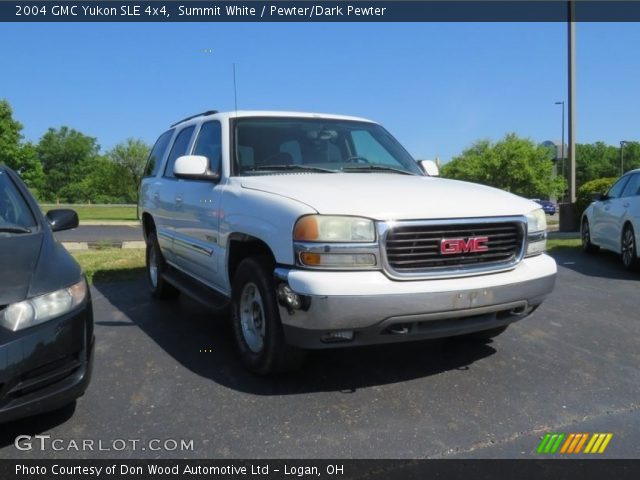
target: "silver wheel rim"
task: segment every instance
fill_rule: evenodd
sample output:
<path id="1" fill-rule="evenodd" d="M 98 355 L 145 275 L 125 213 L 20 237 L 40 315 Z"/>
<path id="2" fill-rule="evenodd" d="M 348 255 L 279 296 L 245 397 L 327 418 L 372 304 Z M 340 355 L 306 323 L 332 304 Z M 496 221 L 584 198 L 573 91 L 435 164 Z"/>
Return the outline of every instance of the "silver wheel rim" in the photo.
<path id="1" fill-rule="evenodd" d="M 590 242 L 590 237 L 589 226 L 587 222 L 584 222 L 582 228 L 582 242 L 584 247 L 588 246 Z"/>
<path id="2" fill-rule="evenodd" d="M 628 266 L 632 264 L 635 253 L 635 247 L 634 243 L 633 234 L 630 229 L 626 229 L 623 236 L 622 247 L 622 255 L 624 264 Z"/>
<path id="3" fill-rule="evenodd" d="M 158 277 L 158 271 L 156 254 L 155 249 L 152 245 L 150 248 L 149 261 L 148 270 L 149 274 L 149 278 L 152 285 L 155 289 L 157 287 Z"/>
<path id="4" fill-rule="evenodd" d="M 257 286 L 253 283 L 247 283 L 244 287 L 240 299 L 240 320 L 243 337 L 249 349 L 254 353 L 258 353 L 263 349 L 265 332 L 265 318 L 263 302 Z"/>

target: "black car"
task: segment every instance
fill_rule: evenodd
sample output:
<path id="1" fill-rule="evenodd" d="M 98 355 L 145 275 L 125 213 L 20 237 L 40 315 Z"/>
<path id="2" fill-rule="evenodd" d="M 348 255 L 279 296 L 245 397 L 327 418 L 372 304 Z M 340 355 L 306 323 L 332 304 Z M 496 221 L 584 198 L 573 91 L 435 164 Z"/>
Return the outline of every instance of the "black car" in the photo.
<path id="1" fill-rule="evenodd" d="M 16 173 L 0 164 L 0 422 L 7 421 L 60 408 L 72 402 L 85 392 L 91 378 L 93 343 L 93 314 L 89 288 L 79 266 L 67 251 L 54 239 L 53 232 L 78 227 L 78 216 L 73 210 L 51 210 L 44 217 L 38 205 Z"/>
<path id="2" fill-rule="evenodd" d="M 531 199 L 534 201 L 538 203 L 542 207 L 544 212 L 549 215 L 555 215 L 555 214 L 557 210 L 557 205 L 551 201 L 547 200 L 535 199 Z"/>

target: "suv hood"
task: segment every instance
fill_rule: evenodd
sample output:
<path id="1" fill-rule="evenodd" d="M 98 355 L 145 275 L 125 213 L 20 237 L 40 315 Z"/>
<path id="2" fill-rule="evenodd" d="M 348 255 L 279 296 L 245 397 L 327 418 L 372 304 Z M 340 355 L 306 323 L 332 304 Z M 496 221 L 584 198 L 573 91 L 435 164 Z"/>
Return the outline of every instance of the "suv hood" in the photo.
<path id="1" fill-rule="evenodd" d="M 304 173 L 246 177 L 240 179 L 242 187 L 266 192 L 290 198 L 308 205 L 321 214 L 351 215 L 368 217 L 378 220 L 393 220 L 484 217 L 497 216 L 524 215 L 541 206 L 534 202 L 498 189 L 477 184 L 433 177 L 380 173 L 328 173 L 310 174 Z"/>

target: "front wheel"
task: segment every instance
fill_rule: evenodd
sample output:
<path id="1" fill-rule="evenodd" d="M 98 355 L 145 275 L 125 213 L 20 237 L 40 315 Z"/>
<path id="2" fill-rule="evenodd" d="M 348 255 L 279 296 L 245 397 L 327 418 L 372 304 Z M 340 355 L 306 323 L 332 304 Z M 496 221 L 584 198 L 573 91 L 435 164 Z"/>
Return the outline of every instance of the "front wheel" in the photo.
<path id="1" fill-rule="evenodd" d="M 622 260 L 624 267 L 628 270 L 635 270 L 638 265 L 637 251 L 634 231 L 631 225 L 627 224 L 623 231 L 621 243 L 621 248 Z"/>
<path id="2" fill-rule="evenodd" d="M 233 280 L 232 289 L 232 322 L 235 339 L 242 361 L 249 370 L 260 375 L 266 375 L 290 371 L 299 367 L 304 359 L 304 352 L 287 344 L 280 318 L 273 277 L 273 262 L 265 256 L 244 259 L 238 267 Z"/>

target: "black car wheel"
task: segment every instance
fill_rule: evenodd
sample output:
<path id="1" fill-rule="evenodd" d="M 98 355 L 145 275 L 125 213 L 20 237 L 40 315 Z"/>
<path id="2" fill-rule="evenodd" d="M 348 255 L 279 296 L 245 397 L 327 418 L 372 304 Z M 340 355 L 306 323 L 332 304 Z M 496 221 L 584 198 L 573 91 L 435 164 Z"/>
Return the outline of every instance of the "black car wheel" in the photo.
<path id="1" fill-rule="evenodd" d="M 584 252 L 589 253 L 593 253 L 599 250 L 599 247 L 591 243 L 590 228 L 589 223 L 586 217 L 583 220 L 581 228 L 581 236 L 582 248 Z"/>
<path id="2" fill-rule="evenodd" d="M 631 225 L 627 224 L 623 231 L 621 242 L 621 248 L 622 260 L 624 267 L 628 270 L 635 270 L 638 265 L 637 251 L 634 231 Z"/>
<path id="3" fill-rule="evenodd" d="M 146 268 L 149 285 L 152 296 L 160 299 L 173 298 L 177 296 L 179 292 L 175 287 L 167 282 L 162 275 L 168 267 L 160 249 L 156 234 L 157 233 L 153 232 L 148 235 L 146 250 Z"/>
<path id="4" fill-rule="evenodd" d="M 265 256 L 244 259 L 238 267 L 233 280 L 232 291 L 232 324 L 237 346 L 243 362 L 250 371 L 262 375 L 268 375 L 293 370 L 299 367 L 304 359 L 304 352 L 287 344 L 285 339 L 277 302 L 273 277 L 273 262 Z"/>

